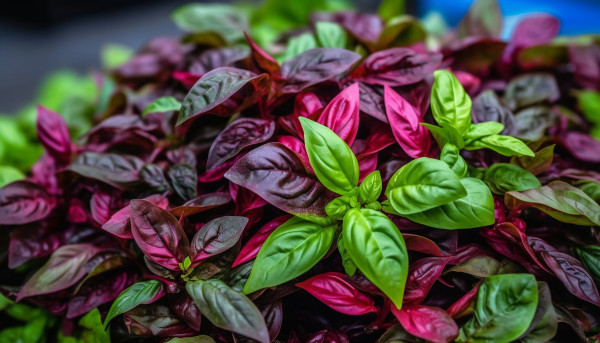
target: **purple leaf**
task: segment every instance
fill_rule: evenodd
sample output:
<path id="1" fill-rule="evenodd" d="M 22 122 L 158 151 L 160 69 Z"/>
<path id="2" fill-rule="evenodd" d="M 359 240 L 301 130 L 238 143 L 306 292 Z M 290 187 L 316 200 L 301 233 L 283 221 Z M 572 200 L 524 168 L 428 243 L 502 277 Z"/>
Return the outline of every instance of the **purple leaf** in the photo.
<path id="1" fill-rule="evenodd" d="M 175 217 L 167 211 L 148 201 L 144 200 L 132 200 L 130 204 L 131 212 L 131 231 L 136 242 L 139 247 L 149 259 L 171 270 L 180 270 L 180 265 L 190 253 L 190 244 L 186 235 L 181 226 Z"/>
<path id="2" fill-rule="evenodd" d="M 192 240 L 191 244 L 192 258 L 192 266 L 203 260 L 221 253 L 234 246 L 240 238 L 248 221 L 246 217 L 232 216 L 225 216 L 213 220 L 204 225 L 196 234 Z"/>
<path id="3" fill-rule="evenodd" d="M 197 307 L 194 303 L 193 299 L 185 292 L 182 291 L 178 293 L 168 294 L 168 296 L 170 307 L 175 314 L 181 319 L 191 328 L 196 331 L 200 331 L 201 319 L 202 315 Z"/>
<path id="4" fill-rule="evenodd" d="M 49 154 L 64 163 L 70 160 L 72 148 L 71 138 L 65 120 L 57 113 L 42 106 L 37 106 L 37 119 L 36 126 L 38 137 L 41 143 Z"/>
<path id="5" fill-rule="evenodd" d="M 126 239 L 133 239 L 133 236 L 131 232 L 130 218 L 131 214 L 131 209 L 129 205 L 127 205 L 112 215 L 109 220 L 102 225 L 102 229 L 118 237 Z M 164 209 L 168 208 L 168 199 L 165 198 L 159 195 L 152 195 L 143 199 L 151 202 Z"/>
<path id="6" fill-rule="evenodd" d="M 19 225 L 34 222 L 46 218 L 55 206 L 55 200 L 44 189 L 33 183 L 26 181 L 16 181 L 7 185 L 0 189 L 0 225 Z"/>
<path id="7" fill-rule="evenodd" d="M 231 202 L 232 198 L 228 193 L 221 192 L 217 193 L 204 194 L 181 205 L 170 210 L 171 214 L 179 218 L 182 216 L 186 217 L 192 215 L 210 210 L 214 208 L 220 207 L 225 205 Z"/>

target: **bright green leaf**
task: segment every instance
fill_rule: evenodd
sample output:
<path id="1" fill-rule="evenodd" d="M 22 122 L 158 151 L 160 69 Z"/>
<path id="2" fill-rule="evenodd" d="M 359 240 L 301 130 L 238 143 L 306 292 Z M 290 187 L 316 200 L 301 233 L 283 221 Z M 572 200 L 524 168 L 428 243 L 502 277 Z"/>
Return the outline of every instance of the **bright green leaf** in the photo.
<path id="1" fill-rule="evenodd" d="M 488 148 L 506 156 L 529 156 L 534 157 L 535 155 L 527 145 L 520 140 L 511 136 L 497 135 L 492 135 L 490 136 L 486 136 L 476 140 L 472 141 L 469 145 L 465 146 L 465 149 L 470 150 L 476 150 L 484 148 Z"/>
<path id="2" fill-rule="evenodd" d="M 157 99 L 144 108 L 142 115 L 146 115 L 150 113 L 161 113 L 173 111 L 179 111 L 182 105 L 178 100 L 171 96 L 164 96 Z"/>
<path id="3" fill-rule="evenodd" d="M 460 178 L 466 177 L 468 174 L 468 166 L 465 160 L 460 154 L 460 152 L 458 148 L 452 144 L 446 144 L 443 148 L 440 156 L 440 160 L 446 163 L 456 175 Z"/>
<path id="4" fill-rule="evenodd" d="M 432 90 L 431 97 L 431 108 L 436 121 L 441 127 L 452 126 L 458 133 L 463 134 L 467 131 L 471 123 L 471 108 L 472 104 L 471 99 L 455 76 L 450 72 L 446 70 L 438 70 L 434 72 L 435 80 Z"/>
<path id="5" fill-rule="evenodd" d="M 130 310 L 141 304 L 147 303 L 155 299 L 156 296 L 161 292 L 163 285 L 160 281 L 156 280 L 139 281 L 123 291 L 113 302 L 103 324 L 105 328 L 107 325 L 113 318 Z"/>
<path id="6" fill-rule="evenodd" d="M 315 25 L 315 29 L 317 38 L 321 47 L 330 48 L 345 48 L 348 43 L 348 35 L 343 27 L 338 24 L 331 22 L 317 22 Z"/>
<path id="7" fill-rule="evenodd" d="M 504 130 L 504 125 L 498 122 L 490 121 L 488 122 L 484 122 L 476 124 L 471 124 L 466 132 L 464 133 L 463 138 L 465 140 L 465 144 L 468 145 L 474 140 L 487 136 L 494 135 L 498 134 Z"/>
<path id="8" fill-rule="evenodd" d="M 496 163 L 487 169 L 484 175 L 484 179 L 492 191 L 496 194 L 502 195 L 506 192 L 513 191 L 522 191 L 530 189 L 538 188 L 542 186 L 537 177 L 528 171 L 516 165 L 505 163 Z"/>
<path id="9" fill-rule="evenodd" d="M 382 188 L 382 181 L 380 172 L 377 170 L 368 175 L 362 182 L 359 187 L 358 198 L 360 202 L 364 204 L 372 202 L 377 200 L 381 194 Z"/>
<path id="10" fill-rule="evenodd" d="M 378 7 L 377 12 L 379 16 L 382 20 L 387 21 L 394 17 L 402 15 L 405 13 L 405 0 L 382 0 Z"/>

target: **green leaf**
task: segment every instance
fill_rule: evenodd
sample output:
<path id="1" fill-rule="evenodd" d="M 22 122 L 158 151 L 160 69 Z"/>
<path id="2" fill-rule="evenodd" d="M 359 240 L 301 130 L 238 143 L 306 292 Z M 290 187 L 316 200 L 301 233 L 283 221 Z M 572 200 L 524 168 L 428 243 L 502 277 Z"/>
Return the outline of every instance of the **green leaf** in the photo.
<path id="1" fill-rule="evenodd" d="M 408 254 L 403 238 L 395 224 L 383 213 L 368 209 L 351 209 L 344 218 L 342 231 L 343 245 L 351 259 L 365 276 L 383 292 L 387 295 L 397 308 L 401 309 L 408 270 Z"/>
<path id="2" fill-rule="evenodd" d="M 488 122 L 484 122 L 476 124 L 471 124 L 466 132 L 464 133 L 463 138 L 465 140 L 465 144 L 468 145 L 474 140 L 487 136 L 494 135 L 498 134 L 504 130 L 504 125 L 498 122 L 490 121 Z"/>
<path id="3" fill-rule="evenodd" d="M 452 126 L 458 133 L 463 134 L 467 131 L 471 123 L 471 109 L 472 103 L 470 98 L 458 80 L 451 72 L 444 70 L 438 70 L 434 72 L 435 80 L 432 90 L 431 97 L 431 108 L 435 119 L 439 125 L 443 127 Z"/>
<path id="4" fill-rule="evenodd" d="M 122 65 L 128 61 L 134 54 L 134 50 L 129 47 L 119 44 L 111 43 L 103 46 L 101 50 L 101 63 L 104 69 L 113 69 L 118 67 Z"/>
<path id="5" fill-rule="evenodd" d="M 309 33 L 304 33 L 297 36 L 293 37 L 288 40 L 286 49 L 284 53 L 281 57 L 277 59 L 280 63 L 284 61 L 288 60 L 306 51 L 318 47 L 317 42 L 313 34 Z"/>
<path id="6" fill-rule="evenodd" d="M 536 152 L 534 157 L 528 156 L 515 156 L 511 159 L 511 163 L 519 166 L 527 170 L 533 174 L 536 175 L 540 174 L 547 170 L 551 165 L 553 160 L 553 154 L 555 145 L 553 144 L 542 149 Z"/>
<path id="7" fill-rule="evenodd" d="M 443 147 L 448 144 L 455 145 L 459 149 L 464 148 L 465 144 L 464 140 L 461 134 L 452 126 L 442 127 L 426 123 L 418 123 L 428 128 L 431 133 L 438 144 L 439 147 Z"/>
<path id="8" fill-rule="evenodd" d="M 25 174 L 19 170 L 11 166 L 8 166 L 0 165 L 0 188 L 3 187 L 9 183 L 25 178 Z M 0 145 L 2 144 L 0 141 Z"/>
<path id="9" fill-rule="evenodd" d="M 588 271 L 593 278 L 598 282 L 600 282 L 600 246 L 590 245 L 582 246 L 576 248 L 577 255 L 582 263 Z"/>
<path id="10" fill-rule="evenodd" d="M 318 224 L 295 217 L 293 217 L 275 230 L 267 239 L 259 251 L 250 275 L 244 287 L 244 293 L 248 294 L 263 288 L 276 286 L 301 275 L 309 270 L 324 256 L 331 246 L 335 230 L 335 225 L 324 227 Z"/>
<path id="11" fill-rule="evenodd" d="M 487 169 L 484 175 L 484 179 L 494 194 L 502 195 L 506 192 L 513 191 L 522 191 L 530 189 L 538 188 L 542 186 L 537 177 L 528 171 L 516 165 L 505 163 L 496 163 Z"/>
<path id="12" fill-rule="evenodd" d="M 533 321 L 527 331 L 518 340 L 519 343 L 527 343 L 548 342 L 556 335 L 558 327 L 558 321 L 557 314 L 553 305 L 550 290 L 548 286 L 545 282 L 538 282 L 538 303 Z"/>
<path id="13" fill-rule="evenodd" d="M 95 308 L 86 314 L 79 320 L 78 325 L 86 329 L 83 334 L 84 338 L 84 342 L 103 343 L 110 343 L 110 332 L 104 329 L 102 322 L 100 313 L 97 308 Z M 86 340 L 85 338 L 91 338 L 90 340 Z"/>
<path id="14" fill-rule="evenodd" d="M 269 332 L 267 328 L 262 314 L 256 307 L 252 301 L 243 294 L 233 290 L 222 281 L 217 279 L 206 280 L 208 281 L 199 280 L 186 283 L 186 290 L 204 317 L 211 321 L 214 325 L 220 328 L 238 333 L 263 343 L 270 343 Z"/>
<path id="15" fill-rule="evenodd" d="M 337 194 L 344 195 L 349 194 L 357 186 L 359 177 L 359 169 L 357 159 L 353 152 L 347 144 L 331 130 L 325 126 L 303 117 L 299 118 L 303 129 L 306 148 L 310 163 L 319 181 L 326 187 Z"/>
<path id="16" fill-rule="evenodd" d="M 210 4 L 192 3 L 181 6 L 172 12 L 172 18 L 179 28 L 187 32 L 193 32 L 198 38 L 200 34 L 209 37 L 215 37 L 204 43 L 219 41 L 223 41 L 220 45 L 229 45 L 236 42 L 244 40 L 243 32 L 248 30 L 248 20 L 244 13 L 231 6 L 219 4 Z"/>
<path id="17" fill-rule="evenodd" d="M 450 202 L 461 198 L 467 195 L 467 190 L 463 186 L 457 175 L 453 172 L 447 164 L 441 161 L 425 157 L 422 157 L 412 161 L 400 168 L 391 178 L 387 186 L 385 193 L 394 209 L 401 215 L 408 215 L 421 212 Z"/>
<path id="18" fill-rule="evenodd" d="M 337 220 L 342 220 L 346 213 L 353 207 L 351 204 L 351 200 L 349 196 L 341 196 L 334 199 L 328 203 L 325 207 L 325 211 L 328 217 Z M 356 199 L 354 202 L 356 203 Z"/>
<path id="19" fill-rule="evenodd" d="M 348 43 L 348 35 L 343 27 L 338 24 L 331 22 L 317 22 L 315 25 L 315 29 L 317 38 L 321 47 L 332 48 L 345 48 Z"/>
<path id="20" fill-rule="evenodd" d="M 580 181 L 582 182 L 578 182 L 576 186 L 580 189 L 585 193 L 597 203 L 600 203 L 600 183 L 599 183 L 595 181 Z"/>
<path id="21" fill-rule="evenodd" d="M 343 241 L 343 237 L 341 234 L 338 238 L 338 240 L 337 244 L 338 250 L 342 258 L 342 263 L 345 271 L 347 275 L 352 276 L 355 274 L 357 267 L 355 263 L 353 262 L 344 245 Z"/>
<path id="22" fill-rule="evenodd" d="M 163 96 L 165 97 L 160 97 L 155 100 L 144 109 L 142 115 L 146 115 L 150 113 L 161 113 L 173 111 L 179 111 L 182 105 L 178 100 L 171 96 Z"/>
<path id="23" fill-rule="evenodd" d="M 137 282 L 125 290 L 114 300 L 106 317 L 103 325 L 106 329 L 107 325 L 113 318 L 130 310 L 141 304 L 149 303 L 155 299 L 161 292 L 163 285 L 159 280 L 147 280 L 145 281 Z"/>
<path id="24" fill-rule="evenodd" d="M 534 276 L 530 274 L 505 274 L 487 277 L 480 286 L 477 297 L 474 315 L 460 330 L 460 334 L 456 342 L 510 342 L 520 337 L 529 327 L 534 317 L 538 301 L 538 287 Z"/>
<path id="25" fill-rule="evenodd" d="M 446 144 L 443 148 L 440 156 L 440 160 L 447 164 L 458 177 L 461 178 L 468 176 L 468 166 L 465 160 L 460 154 L 460 152 L 458 148 L 452 144 Z"/>
<path id="26" fill-rule="evenodd" d="M 520 192 L 507 192 L 505 196 L 505 202 L 509 209 L 520 209 L 531 206 L 536 208 L 546 213 L 552 217 L 560 221 L 573 224 L 586 226 L 591 225 L 600 225 L 600 205 L 597 203 L 581 190 L 562 181 L 553 181 L 546 185 L 536 189 L 532 189 Z"/>
<path id="27" fill-rule="evenodd" d="M 376 46 L 376 50 L 381 50 L 394 47 L 403 46 L 408 46 L 422 41 L 426 38 L 426 33 L 424 29 L 421 25 L 418 19 L 408 15 L 401 15 L 392 18 L 388 21 L 386 23 L 378 39 Z"/>
<path id="28" fill-rule="evenodd" d="M 378 7 L 377 12 L 379 16 L 382 20 L 387 21 L 394 17 L 402 15 L 405 13 L 405 0 L 382 0 Z"/>
<path id="29" fill-rule="evenodd" d="M 361 203 L 365 204 L 370 203 L 377 200 L 381 194 L 382 188 L 382 181 L 380 172 L 377 170 L 368 175 L 362 182 L 359 187 L 358 198 Z"/>
<path id="30" fill-rule="evenodd" d="M 511 136 L 497 135 L 489 135 L 473 141 L 469 145 L 465 146 L 465 149 L 470 150 L 476 150 L 484 148 L 488 148 L 506 156 L 529 156 L 534 157 L 535 155 L 527 145 L 520 140 Z"/>
<path id="31" fill-rule="evenodd" d="M 429 210 L 405 216 L 415 222 L 435 228 L 446 229 L 464 229 L 480 227 L 490 225 L 495 222 L 494 211 L 494 202 L 493 197 L 488 187 L 481 180 L 469 177 L 460 179 L 462 185 L 467 191 L 467 196 L 443 205 L 433 208 Z"/>

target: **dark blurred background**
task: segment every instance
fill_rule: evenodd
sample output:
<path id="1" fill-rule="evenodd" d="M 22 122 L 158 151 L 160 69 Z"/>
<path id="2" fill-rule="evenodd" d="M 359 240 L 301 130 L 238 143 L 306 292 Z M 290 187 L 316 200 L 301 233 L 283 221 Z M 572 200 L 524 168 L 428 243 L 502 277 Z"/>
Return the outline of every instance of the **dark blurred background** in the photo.
<path id="1" fill-rule="evenodd" d="M 75 0 L 18 0 L 14 1 L 3 1 L 0 7 L 0 114 L 12 113 L 33 99 L 38 85 L 46 74 L 57 69 L 69 69 L 84 73 L 100 66 L 100 48 L 107 43 L 117 43 L 135 49 L 151 38 L 160 35 L 176 35 L 179 31 L 168 16 L 173 9 L 190 1 L 180 0 L 107 0 L 97 1 Z M 563 23 L 561 33 L 570 35 L 584 33 L 600 32 L 600 0 L 572 0 L 568 1 L 538 0 L 500 0 L 500 5 L 505 17 L 505 30 L 508 36 L 511 27 L 523 13 L 536 12 L 549 12 L 559 17 Z M 431 11 L 440 11 L 450 26 L 455 26 L 471 4 L 471 0 L 405 0 L 409 13 L 422 17 Z M 362 11 L 375 11 L 380 0 L 355 0 L 356 7 Z M 285 1 L 303 1 L 299 0 L 280 0 Z"/>

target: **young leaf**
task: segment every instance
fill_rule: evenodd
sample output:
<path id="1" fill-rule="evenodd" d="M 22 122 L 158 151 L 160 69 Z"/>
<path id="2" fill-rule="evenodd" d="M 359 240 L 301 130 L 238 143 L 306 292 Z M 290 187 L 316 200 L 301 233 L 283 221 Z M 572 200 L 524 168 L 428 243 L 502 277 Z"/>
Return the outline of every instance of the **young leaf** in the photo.
<path id="1" fill-rule="evenodd" d="M 392 312 L 396 317 L 404 329 L 409 333 L 417 337 L 425 339 L 429 342 L 440 343 L 445 343 L 451 341 L 459 335 L 458 327 L 454 320 L 450 317 L 446 311 L 437 307 L 418 305 L 408 305 L 399 310 L 392 306 Z"/>
<path id="2" fill-rule="evenodd" d="M 493 197 L 489 189 L 481 180 L 467 177 L 459 180 L 460 182 L 467 191 L 467 195 L 459 199 L 425 211 L 406 215 L 407 218 L 415 222 L 432 227 L 443 229 L 464 229 L 480 227 L 490 225 L 495 222 Z"/>
<path id="3" fill-rule="evenodd" d="M 358 163 L 356 157 L 348 145 L 333 132 L 329 128 L 303 117 L 299 118 L 304 132 L 308 157 L 317 177 L 325 187 L 338 194 L 343 195 L 350 193 L 358 184 L 359 172 Z"/>
<path id="4" fill-rule="evenodd" d="M 346 88 L 333 98 L 320 115 L 317 122 L 329 128 L 350 147 L 354 141 L 359 127 L 359 87 L 358 82 Z"/>
<path id="5" fill-rule="evenodd" d="M 535 155 L 528 146 L 518 139 L 510 136 L 496 135 L 490 135 L 474 140 L 464 148 L 468 150 L 476 150 L 484 148 L 488 148 L 506 156 L 535 156 Z"/>
<path id="6" fill-rule="evenodd" d="M 115 300 L 111 306 L 103 324 L 105 328 L 113 318 L 130 310 L 141 304 L 148 304 L 153 302 L 164 295 L 164 286 L 159 280 L 148 280 L 144 281 L 141 281 L 134 284 L 122 292 Z"/>
<path id="7" fill-rule="evenodd" d="M 409 156 L 416 158 L 428 156 L 431 145 L 431 138 L 426 127 L 419 124 L 423 119 L 423 114 L 419 113 L 418 110 L 386 84 L 384 87 L 384 99 L 387 117 L 396 141 Z"/>
<path id="8" fill-rule="evenodd" d="M 430 132 L 438 144 L 439 147 L 443 147 L 450 143 L 460 149 L 464 148 L 465 144 L 461 133 L 458 132 L 454 127 L 450 126 L 442 127 L 426 123 L 420 123 L 420 125 L 427 127 Z"/>
<path id="9" fill-rule="evenodd" d="M 425 157 L 423 157 L 412 161 L 402 167 L 393 175 L 388 184 L 385 193 L 395 211 L 402 215 L 407 215 L 416 213 L 430 209 L 450 202 L 461 198 L 467 195 L 467 190 L 463 186 L 457 175 L 453 172 L 447 164 L 441 161 Z"/>
<path id="10" fill-rule="evenodd" d="M 324 226 L 295 217 L 278 227 L 267 239 L 260 250 L 249 278 L 244 287 L 244 293 L 248 294 L 263 288 L 279 285 L 303 274 L 321 260 L 332 244 L 335 226 Z"/>
<path id="11" fill-rule="evenodd" d="M 205 259 L 223 252 L 234 246 L 238 241 L 248 222 L 248 218 L 236 216 L 225 216 L 210 221 L 201 228 L 196 234 L 192 240 L 191 244 L 192 260 L 198 262 Z"/>
<path id="12" fill-rule="evenodd" d="M 431 110 L 436 121 L 441 127 L 452 126 L 458 133 L 463 134 L 467 131 L 471 124 L 471 108 L 472 104 L 471 99 L 455 76 L 451 72 L 444 70 L 438 70 L 434 72 L 435 80 L 432 90 L 431 97 Z"/>
<path id="13" fill-rule="evenodd" d="M 344 218 L 342 232 L 344 247 L 351 258 L 361 272 L 376 286 L 387 295 L 397 308 L 401 308 L 408 271 L 408 253 L 403 238 L 395 224 L 383 213 L 368 209 L 351 209 Z"/>
<path id="14" fill-rule="evenodd" d="M 353 52 L 347 50 L 334 48 L 315 48 L 304 52 L 287 61 L 282 64 L 282 76 L 287 79 L 286 85 L 282 88 L 282 92 L 287 93 L 296 93 L 310 86 L 329 79 L 349 70 L 350 67 L 362 57 Z"/>
<path id="15" fill-rule="evenodd" d="M 167 211 L 148 201 L 135 199 L 130 202 L 131 214 L 131 230 L 134 238 L 138 246 L 150 260 L 162 266 L 171 270 L 179 270 L 179 263 L 183 263 L 185 259 L 190 253 L 190 244 L 186 235 L 178 221 L 174 216 Z"/>
<path id="16" fill-rule="evenodd" d="M 542 186 L 540 182 L 533 174 L 522 168 L 512 164 L 504 163 L 495 163 L 485 171 L 484 178 L 485 181 L 493 192 L 502 196 L 505 192 L 514 191 L 522 191 L 530 189 L 538 188 Z"/>
<path id="17" fill-rule="evenodd" d="M 460 154 L 460 152 L 458 148 L 452 144 L 445 144 L 440 155 L 440 160 L 446 163 L 459 178 L 467 177 L 468 173 L 468 166 L 464 159 Z"/>
<path id="18" fill-rule="evenodd" d="M 293 152 L 281 144 L 275 143 L 268 143 L 251 151 L 243 157 L 225 173 L 225 178 L 257 194 L 271 204 L 287 212 L 312 218 L 313 220 L 324 219 L 325 213 L 324 209 L 330 198 L 326 189 L 316 178 L 307 172 L 301 159 Z"/>
<path id="19" fill-rule="evenodd" d="M 382 189 L 382 181 L 380 172 L 377 170 L 368 175 L 362 182 L 359 187 L 358 198 L 361 203 L 365 204 L 370 203 L 377 200 L 380 196 Z"/>
<path id="20" fill-rule="evenodd" d="M 179 111 L 182 105 L 182 103 L 175 98 L 171 96 L 164 96 L 159 98 L 158 98 L 144 108 L 142 114 L 145 115 L 152 113 L 161 113 L 173 111 Z"/>
<path id="21" fill-rule="evenodd" d="M 255 101 L 262 90 L 267 85 L 269 77 L 267 74 L 257 75 L 249 71 L 240 69 L 225 67 L 220 67 L 212 70 L 201 77 L 195 84 L 183 100 L 176 126 L 179 125 L 192 118 L 208 113 L 226 116 L 231 115 L 245 108 L 250 105 Z M 251 87 L 251 92 L 237 103 L 234 104 L 229 100 L 248 85 Z"/>
<path id="22" fill-rule="evenodd" d="M 319 42 L 320 46 L 327 48 L 345 48 L 347 44 L 348 40 L 348 36 L 346 32 L 343 27 L 338 24 L 331 22 L 316 22 L 315 27 L 316 35 Z"/>
<path id="23" fill-rule="evenodd" d="M 90 259 L 100 251 L 91 244 L 70 244 L 61 247 L 54 251 L 47 262 L 31 276 L 31 277 L 22 287 L 17 296 L 17 301 L 27 297 L 43 294 L 48 294 L 65 289 L 73 285 L 83 277 L 88 272 L 85 266 Z"/>
<path id="24" fill-rule="evenodd" d="M 520 192 L 507 192 L 505 196 L 505 204 L 511 209 L 520 209 L 531 206 L 536 208 L 546 213 L 557 220 L 568 223 L 579 225 L 600 225 L 600 206 L 592 199 L 581 190 L 562 181 L 553 181 L 545 186 Z"/>
<path id="25" fill-rule="evenodd" d="M 474 140 L 484 137 L 498 134 L 504 130 L 504 125 L 500 123 L 496 122 L 483 122 L 478 124 L 471 124 L 466 132 L 464 133 L 463 138 L 465 140 L 465 144 L 468 145 Z"/>
<path id="26" fill-rule="evenodd" d="M 508 342 L 515 340 L 523 334 L 530 325 L 534 317 L 538 301 L 538 290 L 536 281 L 534 276 L 530 274 L 505 274 L 487 277 L 480 286 L 476 302 L 474 316 L 461 328 L 457 342 L 481 342 L 485 341 Z"/>
<path id="27" fill-rule="evenodd" d="M 36 184 L 28 181 L 16 181 L 0 188 L 0 225 L 19 225 L 34 222 L 46 218 L 55 206 L 55 201 L 45 190 Z"/>
<path id="28" fill-rule="evenodd" d="M 202 313 L 211 323 L 220 328 L 238 333 L 263 343 L 270 343 L 269 333 L 262 314 L 251 301 L 244 295 L 233 290 L 222 281 L 215 279 L 205 281 L 201 280 L 186 283 L 186 290 Z"/>
<path id="29" fill-rule="evenodd" d="M 208 156 L 206 169 L 209 170 L 213 169 L 235 156 L 241 151 L 246 148 L 269 140 L 272 136 L 275 130 L 275 124 L 273 121 L 254 118 L 241 118 L 234 121 L 225 128 L 216 138 L 212 144 Z"/>
<path id="30" fill-rule="evenodd" d="M 344 275 L 334 272 L 322 273 L 295 285 L 305 290 L 325 304 L 338 312 L 349 315 L 361 315 L 373 312 L 377 312 L 373 299 L 361 292 L 353 286 L 346 280 Z"/>

